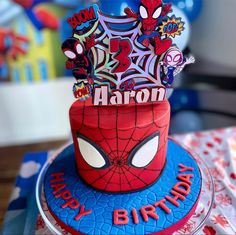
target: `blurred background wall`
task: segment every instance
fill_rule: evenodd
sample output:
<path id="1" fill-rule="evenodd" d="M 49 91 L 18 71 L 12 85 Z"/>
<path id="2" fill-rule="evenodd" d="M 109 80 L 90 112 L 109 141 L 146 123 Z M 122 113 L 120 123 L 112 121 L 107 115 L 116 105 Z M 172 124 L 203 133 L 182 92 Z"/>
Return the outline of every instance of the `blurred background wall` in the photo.
<path id="1" fill-rule="evenodd" d="M 202 10 L 198 18 L 192 25 L 192 34 L 190 42 L 190 47 L 197 59 L 197 62 L 195 66 L 191 66 L 191 70 L 196 73 L 205 74 L 209 74 L 219 76 L 219 75 L 236 77 L 236 32 L 235 28 L 236 16 L 236 0 L 203 0 L 203 5 Z"/>
<path id="2" fill-rule="evenodd" d="M 13 45 L 11 38 L 3 36 L 10 30 L 16 35 L 26 37 L 29 42 L 24 42 L 20 45 L 21 49 L 25 50 L 25 54 L 19 54 L 16 59 L 7 56 L 4 47 L 2 54 L 0 53 L 0 146 L 37 142 L 44 140 L 67 138 L 71 135 L 68 117 L 68 110 L 74 100 L 71 88 L 74 81 L 69 72 L 65 70 L 65 59 L 60 50 L 60 46 L 64 39 L 70 36 L 71 29 L 66 22 L 67 17 L 76 11 L 82 0 L 42 0 L 42 4 L 37 5 L 28 11 L 22 7 L 23 0 L 0 0 L 0 50 L 1 52 L 1 42 L 10 49 Z M 201 79 L 207 82 L 209 78 L 205 75 L 211 75 L 214 79 L 218 77 L 224 83 L 230 83 L 232 78 L 236 78 L 236 32 L 235 28 L 236 16 L 236 0 L 163 0 L 167 3 L 171 1 L 174 5 L 174 13 L 183 18 L 186 23 L 183 35 L 177 39 L 178 47 L 194 54 L 197 62 L 187 70 L 189 74 L 185 75 L 187 81 L 198 73 L 197 79 Z M 100 0 L 103 4 L 103 10 L 109 12 L 124 12 L 124 7 L 138 0 L 117 0 L 112 2 L 108 0 Z M 51 20 L 47 20 L 47 26 L 37 25 L 30 17 L 37 7 L 42 7 L 46 12 L 45 20 L 52 13 L 52 20 L 56 18 L 56 25 L 50 25 Z M 221 93 L 218 99 L 216 93 L 212 93 L 211 99 L 206 98 L 198 100 L 198 104 L 207 103 L 207 107 L 211 107 L 211 102 L 206 102 L 207 99 L 220 104 L 228 111 L 232 109 L 232 102 L 227 102 L 227 96 Z M 177 99 L 186 101 L 185 95 L 173 99 L 172 103 L 174 107 Z M 224 102 L 221 97 L 225 97 Z M 235 96 L 230 95 L 231 99 Z M 37 0 L 32 2 L 41 2 Z"/>

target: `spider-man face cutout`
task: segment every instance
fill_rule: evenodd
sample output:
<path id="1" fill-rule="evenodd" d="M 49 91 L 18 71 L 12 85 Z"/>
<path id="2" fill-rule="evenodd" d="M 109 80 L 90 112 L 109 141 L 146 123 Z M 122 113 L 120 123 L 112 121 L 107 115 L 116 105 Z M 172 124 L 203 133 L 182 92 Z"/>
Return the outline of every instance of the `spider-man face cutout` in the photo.
<path id="1" fill-rule="evenodd" d="M 164 62 L 165 64 L 170 66 L 175 67 L 183 63 L 184 57 L 182 52 L 177 48 L 170 48 L 172 49 L 168 50 L 164 58 Z"/>
<path id="2" fill-rule="evenodd" d="M 157 180 L 161 173 L 165 164 L 170 111 L 168 101 L 157 104 L 153 104 L 139 105 L 135 104 L 128 106 L 91 107 L 77 102 L 73 105 L 70 111 L 70 116 L 78 171 L 80 175 L 88 184 L 97 189 L 112 192 L 119 192 L 132 191 L 144 188 L 152 184 Z"/>
<path id="3" fill-rule="evenodd" d="M 84 47 L 79 40 L 74 38 L 71 38 L 67 40 L 62 44 L 62 48 L 63 52 L 70 62 L 72 62 L 75 66 L 76 67 L 88 67 L 89 65 L 89 61 L 86 55 L 86 51 Z"/>
<path id="4" fill-rule="evenodd" d="M 145 139 L 133 149 L 127 159 L 117 159 L 110 161 L 109 157 L 106 152 L 102 150 L 100 146 L 85 137 L 81 136 L 80 137 L 79 133 L 77 138 L 80 152 L 83 158 L 87 164 L 96 169 L 105 169 L 113 165 L 122 166 L 127 165 L 136 168 L 143 168 L 148 166 L 152 162 L 158 151 L 159 145 L 159 133 L 155 133 Z"/>
<path id="5" fill-rule="evenodd" d="M 155 30 L 158 23 L 158 19 L 160 16 L 162 12 L 162 1 L 160 0 L 142 0 L 141 3 L 139 10 L 140 15 L 142 19 L 142 24 L 144 31 L 152 33 Z"/>

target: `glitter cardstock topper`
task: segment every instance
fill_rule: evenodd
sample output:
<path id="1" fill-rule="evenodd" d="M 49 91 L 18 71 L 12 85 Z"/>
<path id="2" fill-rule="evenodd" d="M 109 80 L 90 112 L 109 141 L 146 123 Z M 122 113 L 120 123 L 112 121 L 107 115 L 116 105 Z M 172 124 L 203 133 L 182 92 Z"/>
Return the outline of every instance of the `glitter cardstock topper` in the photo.
<path id="1" fill-rule="evenodd" d="M 166 99 L 166 89 L 170 88 L 174 81 L 174 76 L 188 64 L 195 60 L 186 60 L 181 51 L 177 58 L 172 58 L 173 54 L 169 50 L 174 48 L 178 51 L 177 46 L 172 44 L 172 38 L 180 35 L 184 28 L 184 22 L 173 14 L 170 18 L 168 15 L 171 11 L 171 5 L 167 4 L 163 4 L 161 0 L 154 0 L 155 5 L 154 9 L 147 0 L 140 0 L 139 12 L 134 12 L 129 7 L 124 10 L 125 17 L 106 15 L 100 10 L 98 5 L 94 4 L 78 10 L 68 21 L 73 30 L 72 36 L 63 43 L 62 48 L 63 52 L 68 59 L 66 63 L 66 68 L 71 70 L 76 80 L 73 89 L 74 97 L 82 101 L 92 98 L 94 105 L 119 105 L 133 103 L 161 102 Z M 172 65 L 171 60 L 179 62 Z"/>
<path id="2" fill-rule="evenodd" d="M 176 38 L 174 37 L 181 35 L 181 33 L 184 29 L 184 22 L 181 21 L 181 18 L 176 18 L 174 14 L 172 17 L 168 17 L 167 20 L 163 21 L 161 26 L 160 27 L 160 31 L 161 35 L 168 37 Z"/>

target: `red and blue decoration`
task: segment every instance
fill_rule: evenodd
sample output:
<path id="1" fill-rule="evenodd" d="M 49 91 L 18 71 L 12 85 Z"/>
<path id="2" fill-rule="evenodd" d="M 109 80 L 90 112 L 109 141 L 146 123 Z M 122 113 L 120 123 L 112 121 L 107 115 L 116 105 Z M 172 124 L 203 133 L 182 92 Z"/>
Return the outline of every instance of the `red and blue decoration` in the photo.
<path id="1" fill-rule="evenodd" d="M 167 36 L 165 37 L 170 37 L 174 38 L 179 35 L 181 35 L 181 34 L 184 29 L 184 27 L 183 27 L 185 23 L 181 21 L 181 18 L 177 19 L 174 15 L 172 17 L 168 17 L 168 19 L 162 22 L 162 26 L 161 24 L 160 29 L 161 34 Z"/>
<path id="2" fill-rule="evenodd" d="M 174 76 L 184 68 L 187 63 L 177 61 L 177 63 L 170 68 L 169 64 L 161 62 L 165 56 L 169 58 L 166 54 L 172 45 L 172 38 L 174 39 L 180 35 L 184 29 L 184 22 L 173 14 L 171 14 L 171 4 L 162 4 L 162 0 L 142 0 L 139 2 L 135 0 L 131 4 L 134 8 L 129 7 L 121 1 L 117 1 L 111 8 L 118 9 L 122 9 L 124 14 L 116 16 L 112 16 L 112 11 L 105 7 L 105 1 L 99 2 L 99 6 L 95 4 L 89 5 L 82 7 L 67 20 L 73 31 L 72 36 L 63 43 L 62 50 L 67 58 L 66 68 L 72 70 L 77 83 L 73 89 L 75 97 L 79 98 L 78 91 L 82 81 L 86 87 L 92 87 L 92 96 L 95 104 L 101 104 L 114 103 L 111 98 L 114 94 L 112 91 L 122 90 L 123 92 L 130 91 L 129 97 L 131 99 L 136 97 L 135 90 L 144 89 L 145 95 L 143 101 L 163 101 L 165 98 L 165 93 L 159 89 L 170 88 L 174 81 Z M 146 92 L 145 88 L 156 88 L 159 90 L 156 99 L 150 94 L 154 92 L 150 90 Z M 116 104 L 129 103 L 129 101 L 120 99 L 120 94 L 116 93 Z M 107 92 L 111 94 L 105 95 L 103 85 L 107 85 Z"/>
<path id="3" fill-rule="evenodd" d="M 161 36 L 157 30 L 156 30 L 163 19 L 171 10 L 171 5 L 163 5 L 161 0 L 141 0 L 141 2 L 139 8 L 139 13 L 135 13 L 131 8 L 127 8 L 126 7 L 125 12 L 129 17 L 134 18 L 140 21 L 142 25 L 141 30 L 143 34 L 137 39 L 139 43 L 140 43 L 147 48 L 152 41 L 154 44 L 155 49 L 155 53 L 156 55 L 160 55 L 167 51 L 173 42 L 168 38 L 163 40 L 162 41 Z"/>
<path id="4" fill-rule="evenodd" d="M 131 91 L 135 89 L 135 81 L 132 79 L 129 80 L 121 84 L 120 89 L 124 91 Z"/>
<path id="5" fill-rule="evenodd" d="M 87 84 L 83 82 L 77 82 L 79 83 L 75 83 L 73 87 L 73 91 L 75 98 L 76 98 L 83 101 L 84 100 L 85 100 L 91 97 L 92 95 L 92 89 L 93 89 L 91 85 L 92 84 Z"/>
<path id="6" fill-rule="evenodd" d="M 90 51 L 96 44 L 94 35 L 89 36 L 91 37 L 86 38 L 85 43 L 82 43 L 79 39 L 73 38 L 68 39 L 63 43 L 62 48 L 63 51 L 65 55 L 68 59 L 66 63 L 66 68 L 69 69 L 73 70 L 73 75 L 77 81 L 73 88 L 74 96 L 80 100 L 84 100 L 90 97 L 92 93 L 92 89 L 91 85 L 93 85 L 94 81 L 94 68 L 93 68 L 90 56 Z M 87 83 L 89 84 L 84 84 Z"/>
<path id="7" fill-rule="evenodd" d="M 11 59 L 16 59 L 19 57 L 18 56 L 27 54 L 27 50 L 25 49 L 24 49 L 26 44 L 27 45 L 29 42 L 28 38 L 23 36 L 21 36 L 13 32 L 12 30 L 4 28 L 0 28 L 0 66 L 6 61 L 7 57 Z"/>
<path id="8" fill-rule="evenodd" d="M 81 30 L 84 34 L 85 33 L 85 29 L 90 29 L 90 25 L 94 24 L 98 19 L 98 11 L 99 9 L 97 5 L 95 4 L 88 7 L 89 8 L 82 9 L 78 9 L 78 13 L 76 13 L 71 17 L 67 20 L 71 27 L 73 28 L 74 32 L 80 33 Z"/>
<path id="9" fill-rule="evenodd" d="M 66 68 L 69 69 L 73 69 L 73 74 L 77 81 L 80 80 L 92 79 L 93 76 L 95 76 L 91 73 L 93 72 L 92 63 L 90 58 L 89 53 L 92 47 L 94 47 L 96 44 L 94 35 L 93 34 L 90 38 L 86 38 L 86 42 L 84 47 L 81 41 L 75 38 L 71 38 L 65 41 L 62 46 L 62 49 L 65 55 L 68 59 L 66 63 Z"/>
<path id="10" fill-rule="evenodd" d="M 169 140 L 168 145 L 167 161 L 172 163 L 166 165 L 158 180 L 152 185 L 144 190 L 131 193 L 119 194 L 104 193 L 92 188 L 82 180 L 75 167 L 74 150 L 73 146 L 69 146 L 60 154 L 49 168 L 46 175 L 44 183 L 44 190 L 49 209 L 60 226 L 73 234 L 115 234 L 119 235 L 134 234 L 171 234 L 183 226 L 193 214 L 196 208 L 201 188 L 200 171 L 196 162 L 188 152 L 174 142 Z M 120 174 L 116 182 L 111 177 L 108 184 L 123 185 L 123 180 L 127 181 L 124 187 L 129 188 L 140 180 L 144 185 L 146 182 L 131 170 L 121 168 L 117 165 L 110 175 L 115 174 Z M 106 188 L 106 175 L 100 174 L 97 168 L 98 175 L 101 175 L 95 183 L 101 181 Z M 105 168 L 111 159 L 104 158 Z M 101 156 L 104 156 L 102 150 L 99 150 Z M 124 164 L 121 159 L 117 164 Z M 93 173 L 87 171 L 88 175 Z M 172 153 L 176 153 L 174 157 Z M 153 173 L 146 173 L 150 175 Z"/>
<path id="11" fill-rule="evenodd" d="M 28 17 L 34 26 L 39 30 L 45 29 L 46 28 L 54 30 L 58 29 L 60 23 L 58 17 L 46 9 L 40 6 L 40 4 L 47 3 L 52 3 L 55 1 L 53 0 L 12 0 L 17 4 L 24 8 L 25 13 Z"/>

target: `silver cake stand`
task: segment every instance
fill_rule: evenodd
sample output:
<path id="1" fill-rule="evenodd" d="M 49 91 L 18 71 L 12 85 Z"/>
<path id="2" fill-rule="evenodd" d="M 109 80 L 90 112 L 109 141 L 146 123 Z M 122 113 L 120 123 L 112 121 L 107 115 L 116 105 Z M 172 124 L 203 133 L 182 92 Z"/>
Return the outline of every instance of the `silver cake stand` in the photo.
<path id="1" fill-rule="evenodd" d="M 190 218 L 183 228 L 178 231 L 173 234 L 175 235 L 185 235 L 202 234 L 200 231 L 211 212 L 214 200 L 214 188 L 213 179 L 209 170 L 207 166 L 203 160 L 196 154 L 192 154 L 193 158 L 197 161 L 202 177 L 202 189 L 201 191 L 198 205 L 194 215 Z M 43 184 L 45 175 L 49 167 L 58 155 L 58 153 L 51 157 L 50 159 L 44 166 L 41 172 L 37 181 L 36 188 L 36 199 L 38 208 L 41 216 L 45 224 L 44 233 L 48 235 L 55 234 L 61 235 L 62 234 L 69 234 L 58 224 L 54 218 L 50 213 L 46 202 L 44 193 Z M 42 234 L 42 231 L 39 231 L 38 234 Z"/>

